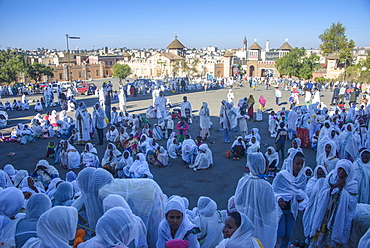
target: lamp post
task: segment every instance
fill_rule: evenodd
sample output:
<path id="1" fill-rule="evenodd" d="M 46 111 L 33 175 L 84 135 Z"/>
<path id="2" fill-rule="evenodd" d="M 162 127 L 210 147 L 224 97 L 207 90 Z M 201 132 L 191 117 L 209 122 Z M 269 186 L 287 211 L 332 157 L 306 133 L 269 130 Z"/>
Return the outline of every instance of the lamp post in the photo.
<path id="1" fill-rule="evenodd" d="M 67 71 L 67 81 L 70 81 L 70 53 L 68 40 L 71 39 L 80 39 L 80 37 L 75 37 L 69 36 L 67 33 L 66 36 L 66 40 L 67 50 L 68 56 L 67 60 L 68 58 Z"/>

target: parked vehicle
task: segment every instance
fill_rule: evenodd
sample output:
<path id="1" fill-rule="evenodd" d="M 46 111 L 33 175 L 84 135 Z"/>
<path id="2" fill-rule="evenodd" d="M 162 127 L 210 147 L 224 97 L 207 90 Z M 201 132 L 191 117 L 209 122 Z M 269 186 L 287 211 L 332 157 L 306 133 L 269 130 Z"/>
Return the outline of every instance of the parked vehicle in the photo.
<path id="1" fill-rule="evenodd" d="M 90 94 L 94 94 L 96 89 L 97 89 L 96 85 L 93 83 L 89 83 L 81 82 L 83 83 L 78 83 L 77 86 L 77 92 L 80 94 L 88 95 Z"/>

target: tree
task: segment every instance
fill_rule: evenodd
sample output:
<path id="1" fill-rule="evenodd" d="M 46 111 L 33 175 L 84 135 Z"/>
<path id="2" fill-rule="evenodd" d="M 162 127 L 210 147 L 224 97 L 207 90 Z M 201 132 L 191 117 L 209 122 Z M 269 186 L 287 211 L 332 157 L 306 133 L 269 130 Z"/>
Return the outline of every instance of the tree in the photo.
<path id="1" fill-rule="evenodd" d="M 117 63 L 115 64 L 114 64 L 112 68 L 113 74 L 114 77 L 119 78 L 120 82 L 132 73 L 131 69 L 127 64 L 123 64 Z"/>
<path id="2" fill-rule="evenodd" d="M 174 75 L 174 77 L 182 72 L 182 73 L 186 74 L 187 77 L 191 77 L 195 74 L 198 73 L 197 66 L 199 63 L 200 62 L 199 59 L 195 59 L 191 62 L 180 59 L 178 59 L 171 63 L 172 67 L 172 71 Z"/>
<path id="3" fill-rule="evenodd" d="M 340 57 L 340 62 L 348 65 L 352 63 L 352 57 L 351 50 L 355 45 L 354 40 L 348 40 L 345 32 L 347 28 L 342 25 L 339 21 L 338 23 L 332 23 L 331 28 L 325 29 L 323 33 L 318 36 L 321 40 L 323 44 L 320 44 L 320 48 L 324 56 L 334 53 Z"/>
<path id="4" fill-rule="evenodd" d="M 43 64 L 34 62 L 33 64 L 29 66 L 28 73 L 28 74 L 32 80 L 33 79 L 36 83 L 40 82 L 43 75 L 50 77 L 52 77 L 54 76 L 53 72 L 53 68 L 50 67 Z"/>
<path id="5" fill-rule="evenodd" d="M 360 62 L 355 65 L 352 65 L 347 68 L 345 74 L 346 72 L 346 80 L 351 81 L 357 81 L 361 82 L 370 83 L 370 51 L 368 51 L 366 59 L 358 61 Z"/>
<path id="6" fill-rule="evenodd" d="M 320 68 L 319 62 L 319 58 L 317 55 L 313 54 L 306 58 L 306 50 L 303 48 L 294 48 L 291 52 L 280 58 L 275 61 L 276 67 L 281 75 L 285 75 L 291 77 L 297 77 L 303 79 L 308 79 L 312 78 L 312 72 Z"/>
<path id="7" fill-rule="evenodd" d="M 23 54 L 19 54 L 17 50 L 12 50 L 8 48 L 7 50 L 1 50 L 0 53 L 0 82 L 3 82 L 7 84 L 17 81 L 17 79 L 20 73 L 23 73 L 27 71 L 29 65 L 28 62 Z"/>

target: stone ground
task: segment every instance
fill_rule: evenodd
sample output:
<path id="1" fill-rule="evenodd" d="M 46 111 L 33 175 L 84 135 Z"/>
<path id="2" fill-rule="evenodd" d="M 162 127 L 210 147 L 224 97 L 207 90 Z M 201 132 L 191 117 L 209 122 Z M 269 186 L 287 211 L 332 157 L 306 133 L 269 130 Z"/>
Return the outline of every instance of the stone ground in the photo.
<path id="1" fill-rule="evenodd" d="M 183 96 L 187 96 L 193 107 L 194 123 L 189 126 L 189 132 L 193 138 L 199 135 L 199 117 L 198 112 L 204 101 L 208 103 L 210 109 L 213 126 L 210 137 L 207 143 L 213 154 L 214 165 L 210 169 L 196 172 L 185 168 L 183 162 L 179 159 L 170 159 L 170 166 L 165 168 L 159 168 L 151 165 L 150 168 L 155 180 L 160 186 L 165 194 L 169 196 L 175 194 L 187 197 L 190 203 L 189 208 L 196 206 L 198 198 L 202 196 L 209 196 L 218 203 L 218 209 L 225 209 L 229 198 L 234 194 L 238 181 L 245 172 L 246 157 L 237 162 L 226 158 L 225 151 L 230 149 L 231 144 L 224 144 L 223 139 L 223 132 L 217 132 L 220 128 L 218 115 L 221 100 L 226 98 L 229 88 L 215 90 L 190 92 L 185 94 L 174 94 L 166 92 L 166 97 L 171 99 L 174 106 L 179 106 Z M 47 143 L 52 140 L 58 142 L 57 138 L 43 140 L 39 139 L 34 143 L 23 145 L 16 143 L 0 143 L 0 169 L 10 162 L 17 169 L 25 169 L 29 172 L 33 171 L 38 160 L 45 158 Z M 283 106 L 289 109 L 289 104 L 286 103 L 289 98 L 289 91 L 283 91 L 282 103 L 280 107 L 275 105 L 274 89 L 265 90 L 264 85 L 259 85 L 255 91 L 248 85 L 244 87 L 235 86 L 233 90 L 235 95 L 235 103 L 252 92 L 256 101 L 255 112 L 259 105 L 258 100 L 260 95 L 264 96 L 267 101 L 263 122 L 248 121 L 249 130 L 255 127 L 259 128 L 261 137 L 261 152 L 265 153 L 268 145 L 273 145 L 274 141 L 269 135 L 267 127 L 268 115 L 271 110 L 279 111 Z M 127 101 L 128 112 L 138 114 L 144 114 L 148 106 L 152 104 L 151 95 L 141 95 L 133 98 L 129 97 Z M 14 126 L 18 123 L 28 123 L 35 114 L 33 102 L 29 111 L 9 111 L 8 127 Z M 79 95 L 76 100 L 85 102 L 90 113 L 92 113 L 92 106 L 97 101 L 97 97 Z M 306 158 L 306 166 L 315 167 L 315 152 L 308 148 L 303 148 Z M 332 93 L 328 91 L 322 93 L 322 101 L 329 106 Z M 106 147 L 106 145 L 96 147 L 100 158 L 102 158 Z M 7 100 L 11 102 L 15 99 L 19 100 L 21 96 L 9 97 L 1 99 L 3 103 Z M 57 166 L 63 179 L 67 170 Z M 46 109 L 43 115 L 55 108 L 59 114 L 60 106 Z M 114 90 L 118 89 L 118 80 L 111 79 L 114 85 Z M 297 237 L 301 236 L 302 228 L 295 228 Z M 39 99 L 41 95 L 28 96 L 28 99 Z M 118 106 L 118 100 L 112 100 L 112 106 Z M 232 131 L 232 137 L 236 138 L 240 133 Z M 5 134 L 10 133 L 10 128 L 1 130 Z M 7 157 L 8 152 L 15 152 L 15 156 Z M 98 80 L 93 82 L 100 86 L 103 80 Z M 160 145 L 166 147 L 166 141 L 159 141 Z M 83 151 L 83 146 L 75 146 L 79 151 Z M 97 137 L 95 133 L 93 143 L 97 143 Z M 286 145 L 286 152 L 290 145 L 290 140 Z M 74 117 L 74 112 L 70 112 L 69 115 Z M 47 159 L 52 165 L 53 159 Z M 300 103 L 303 104 L 303 96 Z"/>

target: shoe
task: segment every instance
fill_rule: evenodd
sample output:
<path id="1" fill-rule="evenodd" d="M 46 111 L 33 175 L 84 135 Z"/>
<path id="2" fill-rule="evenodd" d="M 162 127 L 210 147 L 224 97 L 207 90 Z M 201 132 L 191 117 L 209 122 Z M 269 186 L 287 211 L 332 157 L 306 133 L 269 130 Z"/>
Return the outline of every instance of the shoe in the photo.
<path id="1" fill-rule="evenodd" d="M 197 171 L 197 169 L 195 168 L 192 169 L 195 171 Z"/>

